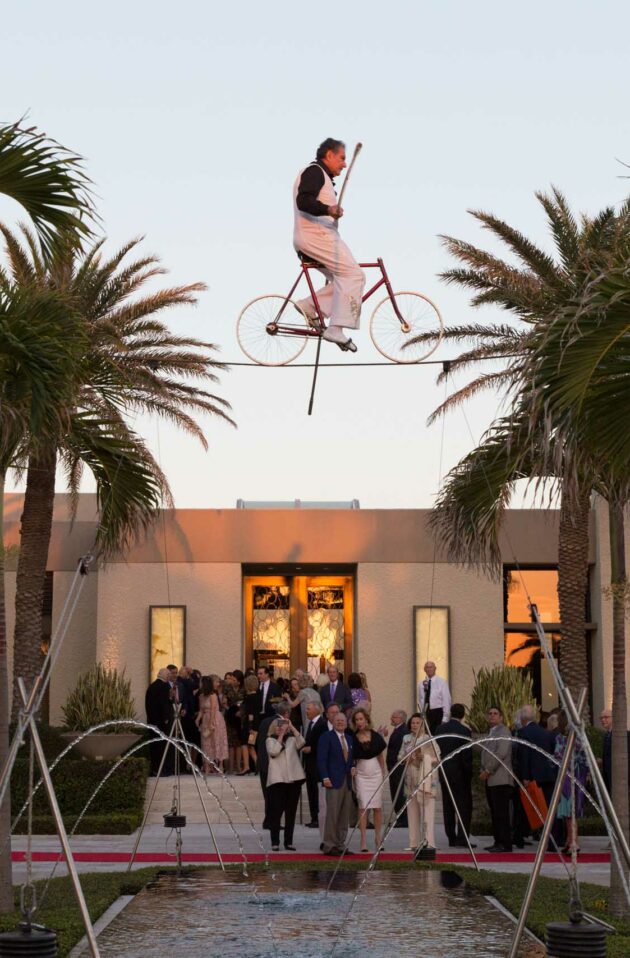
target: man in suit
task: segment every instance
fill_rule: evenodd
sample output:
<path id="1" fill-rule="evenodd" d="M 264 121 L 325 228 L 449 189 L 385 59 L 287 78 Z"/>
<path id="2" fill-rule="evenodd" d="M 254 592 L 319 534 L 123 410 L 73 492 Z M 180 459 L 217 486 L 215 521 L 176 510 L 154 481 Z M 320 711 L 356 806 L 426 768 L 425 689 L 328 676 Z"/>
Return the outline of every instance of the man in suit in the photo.
<path id="1" fill-rule="evenodd" d="M 305 825 L 309 828 L 317 828 L 319 824 L 319 779 L 317 765 L 317 748 L 320 736 L 328 732 L 327 722 L 323 715 L 323 710 L 321 704 L 310 700 L 306 705 L 306 712 L 307 722 L 305 734 L 305 745 L 302 749 L 306 779 L 306 784 L 310 815 L 310 821 Z"/>
<path id="2" fill-rule="evenodd" d="M 613 710 L 605 709 L 600 713 L 600 720 L 605 733 L 603 743 L 603 747 L 601 763 L 602 773 L 606 787 L 609 793 L 612 793 L 612 770 L 613 772 L 612 760 Z M 628 751 L 628 783 L 630 787 L 630 732 L 627 733 Z"/>
<path id="3" fill-rule="evenodd" d="M 486 784 L 486 795 L 491 815 L 494 841 L 486 850 L 492 852 L 512 852 L 510 816 L 510 801 L 513 789 L 512 764 L 512 746 L 510 730 L 504 724 L 501 709 L 496 705 L 492 705 L 488 710 L 487 717 L 490 728 L 489 737 L 498 741 L 485 742 L 482 747 L 480 779 Z"/>
<path id="4" fill-rule="evenodd" d="M 534 781 L 541 787 L 548 805 L 551 799 L 557 774 L 557 769 L 553 762 L 535 749 L 518 746 L 520 741 L 528 742 L 551 755 L 554 749 L 555 734 L 541 727 L 537 722 L 534 706 L 527 704 L 521 708 L 521 727 L 516 731 L 515 766 L 514 771 L 526 788 L 530 781 Z"/>
<path id="5" fill-rule="evenodd" d="M 437 727 L 436 735 L 440 738 L 438 743 L 443 764 L 440 773 L 443 808 L 444 825 L 450 847 L 468 847 L 472 814 L 472 749 L 468 748 L 449 758 L 457 750 L 466 744 L 461 737 L 471 739 L 472 735 L 471 731 L 462 721 L 465 714 L 465 706 L 459 703 L 451 705 L 451 718 Z M 459 813 L 458 817 L 455 804 Z"/>
<path id="6" fill-rule="evenodd" d="M 328 855 L 342 855 L 346 841 L 352 798 L 353 740 L 347 729 L 347 719 L 341 711 L 335 716 L 332 731 L 328 731 L 321 736 L 318 743 L 317 758 L 319 776 L 326 791 L 326 818 L 323 839 L 323 854 Z"/>
<path id="7" fill-rule="evenodd" d="M 148 724 L 153 726 L 168 735 L 170 732 L 174 717 L 170 676 L 168 669 L 164 668 L 159 671 L 156 680 L 148 686 L 145 697 L 145 707 Z M 150 776 L 156 776 L 167 744 L 162 739 L 149 744 L 150 760 Z M 167 776 L 173 774 L 174 764 L 173 750 L 169 748 L 162 770 L 162 775 Z"/>
<path id="8" fill-rule="evenodd" d="M 353 703 L 350 688 L 340 679 L 338 670 L 335 665 L 330 665 L 327 670 L 329 680 L 329 684 L 324 686 L 319 693 L 325 710 L 332 701 L 338 704 L 342 712 L 349 708 L 353 708 Z"/>
<path id="9" fill-rule="evenodd" d="M 257 765 L 264 802 L 264 817 L 262 825 L 262 829 L 268 829 L 268 810 L 267 779 L 269 764 L 269 757 L 266 746 L 267 731 L 276 717 L 288 718 L 290 714 L 290 705 L 286 702 L 278 702 L 272 709 L 272 714 L 264 717 L 259 724 L 255 746 L 257 755 Z"/>
<path id="10" fill-rule="evenodd" d="M 390 721 L 393 728 L 389 734 L 386 757 L 387 770 L 390 774 L 389 785 L 392 800 L 396 813 L 401 812 L 394 827 L 408 828 L 406 808 L 402 813 L 401 810 L 405 808 L 404 774 L 405 770 L 404 764 L 396 768 L 403 737 L 408 731 L 406 711 L 396 710 L 391 714 Z"/>
<path id="11" fill-rule="evenodd" d="M 275 717 L 274 706 L 282 700 L 282 692 L 279 685 L 272 680 L 267 666 L 260 666 L 257 671 L 259 686 L 256 696 L 255 708 L 253 725 L 255 730 L 258 730 L 261 723 L 264 718 Z"/>

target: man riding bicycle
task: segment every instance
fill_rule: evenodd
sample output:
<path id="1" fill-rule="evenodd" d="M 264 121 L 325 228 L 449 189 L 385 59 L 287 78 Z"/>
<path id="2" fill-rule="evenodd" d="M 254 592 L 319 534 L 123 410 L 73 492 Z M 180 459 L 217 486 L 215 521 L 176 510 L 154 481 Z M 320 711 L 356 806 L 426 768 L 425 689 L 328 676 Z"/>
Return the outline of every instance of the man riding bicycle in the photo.
<path id="1" fill-rule="evenodd" d="M 338 223 L 344 211 L 337 203 L 334 180 L 346 166 L 345 143 L 329 137 L 318 148 L 315 160 L 300 172 L 294 185 L 294 246 L 301 258 L 315 261 L 326 278 L 326 285 L 315 293 L 322 313 L 331 320 L 322 337 L 337 344 L 343 351 L 357 352 L 357 348 L 353 341 L 344 334 L 343 328 L 358 329 L 365 281 L 365 276 L 348 247 L 339 236 Z M 310 296 L 298 302 L 311 326 L 320 326 L 313 300 Z"/>

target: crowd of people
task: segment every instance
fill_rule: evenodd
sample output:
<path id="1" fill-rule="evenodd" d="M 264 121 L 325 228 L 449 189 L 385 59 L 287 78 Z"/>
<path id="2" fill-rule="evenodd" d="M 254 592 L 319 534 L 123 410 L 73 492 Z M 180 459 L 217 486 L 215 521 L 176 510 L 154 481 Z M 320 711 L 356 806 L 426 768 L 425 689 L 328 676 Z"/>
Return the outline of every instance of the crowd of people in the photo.
<path id="1" fill-rule="evenodd" d="M 195 747 L 191 752 L 204 774 L 259 775 L 265 810 L 263 828 L 269 830 L 273 850 L 279 850 L 282 831 L 284 848 L 293 851 L 296 814 L 303 785 L 306 789 L 310 819 L 306 827 L 320 830 L 320 850 L 327 855 L 348 854 L 346 843 L 349 826 L 358 824 L 362 851 L 368 851 L 368 829 L 372 829 L 376 850 L 383 842 L 383 790 L 388 780 L 395 827 L 408 828 L 408 850 L 436 847 L 435 820 L 436 798 L 440 787 L 446 836 L 450 847 L 477 847 L 470 837 L 473 806 L 473 749 L 464 747 L 472 738 L 462 703 L 452 703 L 447 681 L 437 675 L 435 663 L 427 661 L 418 690 L 418 711 L 408 717 L 402 708 L 392 712 L 389 726 L 373 727 L 371 694 L 364 673 L 351 672 L 346 681 L 334 664 L 315 678 L 299 668 L 290 679 L 274 678 L 266 666 L 219 675 L 202 675 L 198 670 L 171 665 L 161 671 L 146 693 L 147 722 L 166 734 L 180 734 Z M 488 738 L 480 749 L 480 771 L 492 824 L 493 840 L 487 851 L 507 853 L 537 838 L 541 823 L 534 812 L 550 800 L 568 736 L 567 716 L 558 708 L 540 722 L 533 706 L 525 703 L 510 729 L 498 705 L 488 708 Z M 579 784 L 574 788 L 566 775 L 552 836 L 567 855 L 579 851 L 577 825 L 584 812 L 584 795 L 578 785 L 585 785 L 589 772 L 584 752 L 577 742 L 570 770 Z M 151 743 L 151 775 L 174 775 L 174 752 L 159 741 Z M 604 776 L 610 782 L 610 747 L 604 743 Z M 610 712 L 602 712 L 602 723 L 609 734 Z"/>

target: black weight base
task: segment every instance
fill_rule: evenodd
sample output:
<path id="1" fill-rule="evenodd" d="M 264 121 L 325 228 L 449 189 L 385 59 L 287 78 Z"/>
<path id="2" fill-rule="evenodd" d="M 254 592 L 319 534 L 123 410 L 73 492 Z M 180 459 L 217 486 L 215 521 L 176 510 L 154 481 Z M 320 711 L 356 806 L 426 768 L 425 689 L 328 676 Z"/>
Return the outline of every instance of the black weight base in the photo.
<path id="1" fill-rule="evenodd" d="M 436 848 L 429 846 L 424 846 L 417 849 L 413 856 L 413 861 L 435 861 L 436 857 Z"/>
<path id="2" fill-rule="evenodd" d="M 186 816 L 170 813 L 163 816 L 164 822 L 164 826 L 171 829 L 182 828 L 186 826 Z"/>
<path id="3" fill-rule="evenodd" d="M 38 930 L 34 929 L 29 932 L 24 929 L 0 934 L 0 958 L 25 958 L 25 956 L 32 956 L 32 958 L 57 958 L 57 938 L 55 933 L 49 930 Z"/>
<path id="4" fill-rule="evenodd" d="M 606 958 L 606 931 L 603 927 L 584 923 L 575 924 L 558 922 L 547 924 L 546 929 L 546 945 L 548 958 Z"/>

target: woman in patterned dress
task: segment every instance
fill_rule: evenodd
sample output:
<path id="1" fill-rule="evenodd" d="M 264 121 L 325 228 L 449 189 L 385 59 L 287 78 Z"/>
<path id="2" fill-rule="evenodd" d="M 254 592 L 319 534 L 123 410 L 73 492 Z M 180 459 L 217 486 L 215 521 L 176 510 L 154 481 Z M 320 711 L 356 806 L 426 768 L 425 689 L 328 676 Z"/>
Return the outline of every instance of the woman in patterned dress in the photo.
<path id="1" fill-rule="evenodd" d="M 202 677 L 199 698 L 199 709 L 197 720 L 201 735 L 201 746 L 204 756 L 204 774 L 213 773 L 222 770 L 222 763 L 227 759 L 229 755 L 226 725 L 221 711 L 218 693 L 220 678 L 216 675 Z"/>

